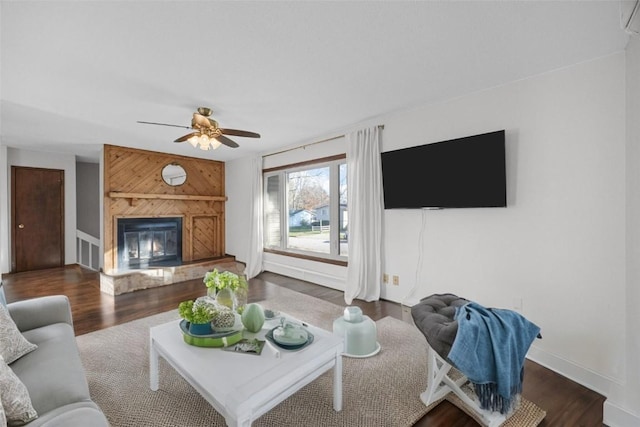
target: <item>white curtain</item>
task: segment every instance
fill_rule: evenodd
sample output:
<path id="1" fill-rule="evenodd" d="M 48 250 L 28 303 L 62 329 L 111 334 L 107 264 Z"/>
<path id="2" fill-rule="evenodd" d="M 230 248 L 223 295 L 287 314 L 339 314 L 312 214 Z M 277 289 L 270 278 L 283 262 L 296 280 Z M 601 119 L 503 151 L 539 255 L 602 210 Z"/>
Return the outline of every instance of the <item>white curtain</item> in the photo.
<path id="1" fill-rule="evenodd" d="M 262 156 L 257 156 L 252 160 L 251 177 L 251 203 L 250 210 L 251 214 L 249 227 L 250 233 L 250 240 L 246 265 L 244 273 L 248 279 L 255 277 L 262 272 L 263 264 L 263 191 L 262 168 Z"/>
<path id="2" fill-rule="evenodd" d="M 345 302 L 350 305 L 353 299 L 361 299 L 367 301 L 379 300 L 381 281 L 382 243 L 383 191 L 380 152 L 381 129 L 377 126 L 347 134 L 348 201 L 349 257 L 347 279 L 345 290 Z"/>

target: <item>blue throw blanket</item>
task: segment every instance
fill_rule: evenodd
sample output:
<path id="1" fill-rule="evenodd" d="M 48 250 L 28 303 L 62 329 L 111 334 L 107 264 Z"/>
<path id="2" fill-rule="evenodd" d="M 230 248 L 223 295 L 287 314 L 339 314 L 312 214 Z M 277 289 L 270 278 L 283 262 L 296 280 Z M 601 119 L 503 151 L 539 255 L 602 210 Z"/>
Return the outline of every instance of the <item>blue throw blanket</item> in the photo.
<path id="1" fill-rule="evenodd" d="M 473 301 L 457 308 L 454 318 L 458 323 L 458 330 L 448 358 L 474 385 L 475 391 L 480 401 L 481 408 L 506 414 L 512 410 L 522 389 L 525 356 L 534 339 L 539 336 L 540 328 L 516 312 L 504 309 L 486 308 Z"/>

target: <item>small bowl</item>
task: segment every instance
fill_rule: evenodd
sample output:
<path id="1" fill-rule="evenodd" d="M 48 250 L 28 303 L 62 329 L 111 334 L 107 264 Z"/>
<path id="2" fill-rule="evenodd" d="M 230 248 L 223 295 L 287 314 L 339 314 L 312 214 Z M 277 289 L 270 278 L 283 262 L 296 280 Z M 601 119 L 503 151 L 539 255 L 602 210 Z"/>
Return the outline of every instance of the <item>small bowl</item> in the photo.
<path id="1" fill-rule="evenodd" d="M 285 323 L 285 325 L 278 327 L 273 330 L 273 338 L 277 343 L 290 346 L 293 345 L 301 345 L 307 342 L 308 338 L 308 334 L 306 330 L 301 326 L 296 325 L 288 323 Z"/>
<path id="2" fill-rule="evenodd" d="M 265 320 L 272 320 L 276 319 L 280 317 L 280 312 L 278 311 L 273 310 L 269 309 L 266 309 L 264 310 Z"/>

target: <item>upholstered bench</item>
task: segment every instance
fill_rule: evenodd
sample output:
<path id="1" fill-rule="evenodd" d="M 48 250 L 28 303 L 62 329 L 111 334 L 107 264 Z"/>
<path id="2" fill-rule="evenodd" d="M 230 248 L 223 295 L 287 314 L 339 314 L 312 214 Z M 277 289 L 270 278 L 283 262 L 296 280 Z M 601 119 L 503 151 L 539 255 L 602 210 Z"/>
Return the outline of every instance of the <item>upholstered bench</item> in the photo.
<path id="1" fill-rule="evenodd" d="M 435 294 L 422 299 L 420 303 L 412 307 L 411 313 L 415 324 L 425 337 L 430 347 L 442 358 L 446 360 L 457 333 L 458 325 L 454 318 L 457 307 L 462 306 L 469 302 L 467 299 L 459 297 L 453 294 L 448 293 L 446 294 Z"/>
<path id="2" fill-rule="evenodd" d="M 463 369 L 459 368 L 450 358 L 460 327 L 458 320 L 466 322 L 462 324 L 465 328 L 464 334 L 471 330 L 491 335 L 491 332 L 485 332 L 481 330 L 485 322 L 490 323 L 492 317 L 501 318 L 500 322 L 505 320 L 512 323 L 513 329 L 518 335 L 505 342 L 504 347 L 511 346 L 511 340 L 523 358 L 531 342 L 539 332 L 539 328 L 520 315 L 509 310 L 497 309 L 487 309 L 466 299 L 450 293 L 429 295 L 411 308 L 411 313 L 415 324 L 425 337 L 429 346 L 428 359 L 428 381 L 426 390 L 421 394 L 420 398 L 430 410 L 445 399 L 457 406 L 481 424 L 491 427 L 499 426 L 511 416 L 519 403 L 519 394 L 508 411 L 491 409 L 487 407 L 486 397 L 482 395 L 483 401 L 475 394 L 476 387 L 466 376 Z M 477 351 L 470 351 L 468 346 L 462 347 L 466 351 L 460 351 L 461 346 L 458 341 L 455 356 L 458 361 L 462 360 L 465 367 L 477 365 L 477 353 L 482 353 L 483 348 L 478 346 Z M 477 330 L 467 325 L 483 315 L 487 317 L 473 326 L 482 325 Z M 457 310 L 466 310 L 460 314 L 465 317 L 456 317 Z M 495 401 L 495 393 L 491 398 Z"/>

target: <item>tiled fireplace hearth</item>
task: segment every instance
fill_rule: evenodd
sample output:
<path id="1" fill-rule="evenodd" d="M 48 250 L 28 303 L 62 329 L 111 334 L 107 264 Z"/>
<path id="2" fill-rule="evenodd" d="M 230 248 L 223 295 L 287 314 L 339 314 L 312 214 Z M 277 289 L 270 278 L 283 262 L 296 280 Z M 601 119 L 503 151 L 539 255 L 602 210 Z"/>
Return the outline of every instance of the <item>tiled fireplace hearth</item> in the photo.
<path id="1" fill-rule="evenodd" d="M 144 269 L 130 270 L 108 274 L 101 272 L 100 277 L 100 288 L 101 292 L 111 295 L 119 295 L 143 289 L 154 288 L 164 286 L 196 279 L 202 280 L 206 273 L 216 268 L 220 270 L 228 270 L 238 273 L 242 272 L 243 267 L 235 261 L 235 258 L 231 256 L 226 256 L 215 259 L 186 263 L 178 266 L 166 267 L 151 267 Z M 203 294 L 206 290 L 203 283 Z"/>

